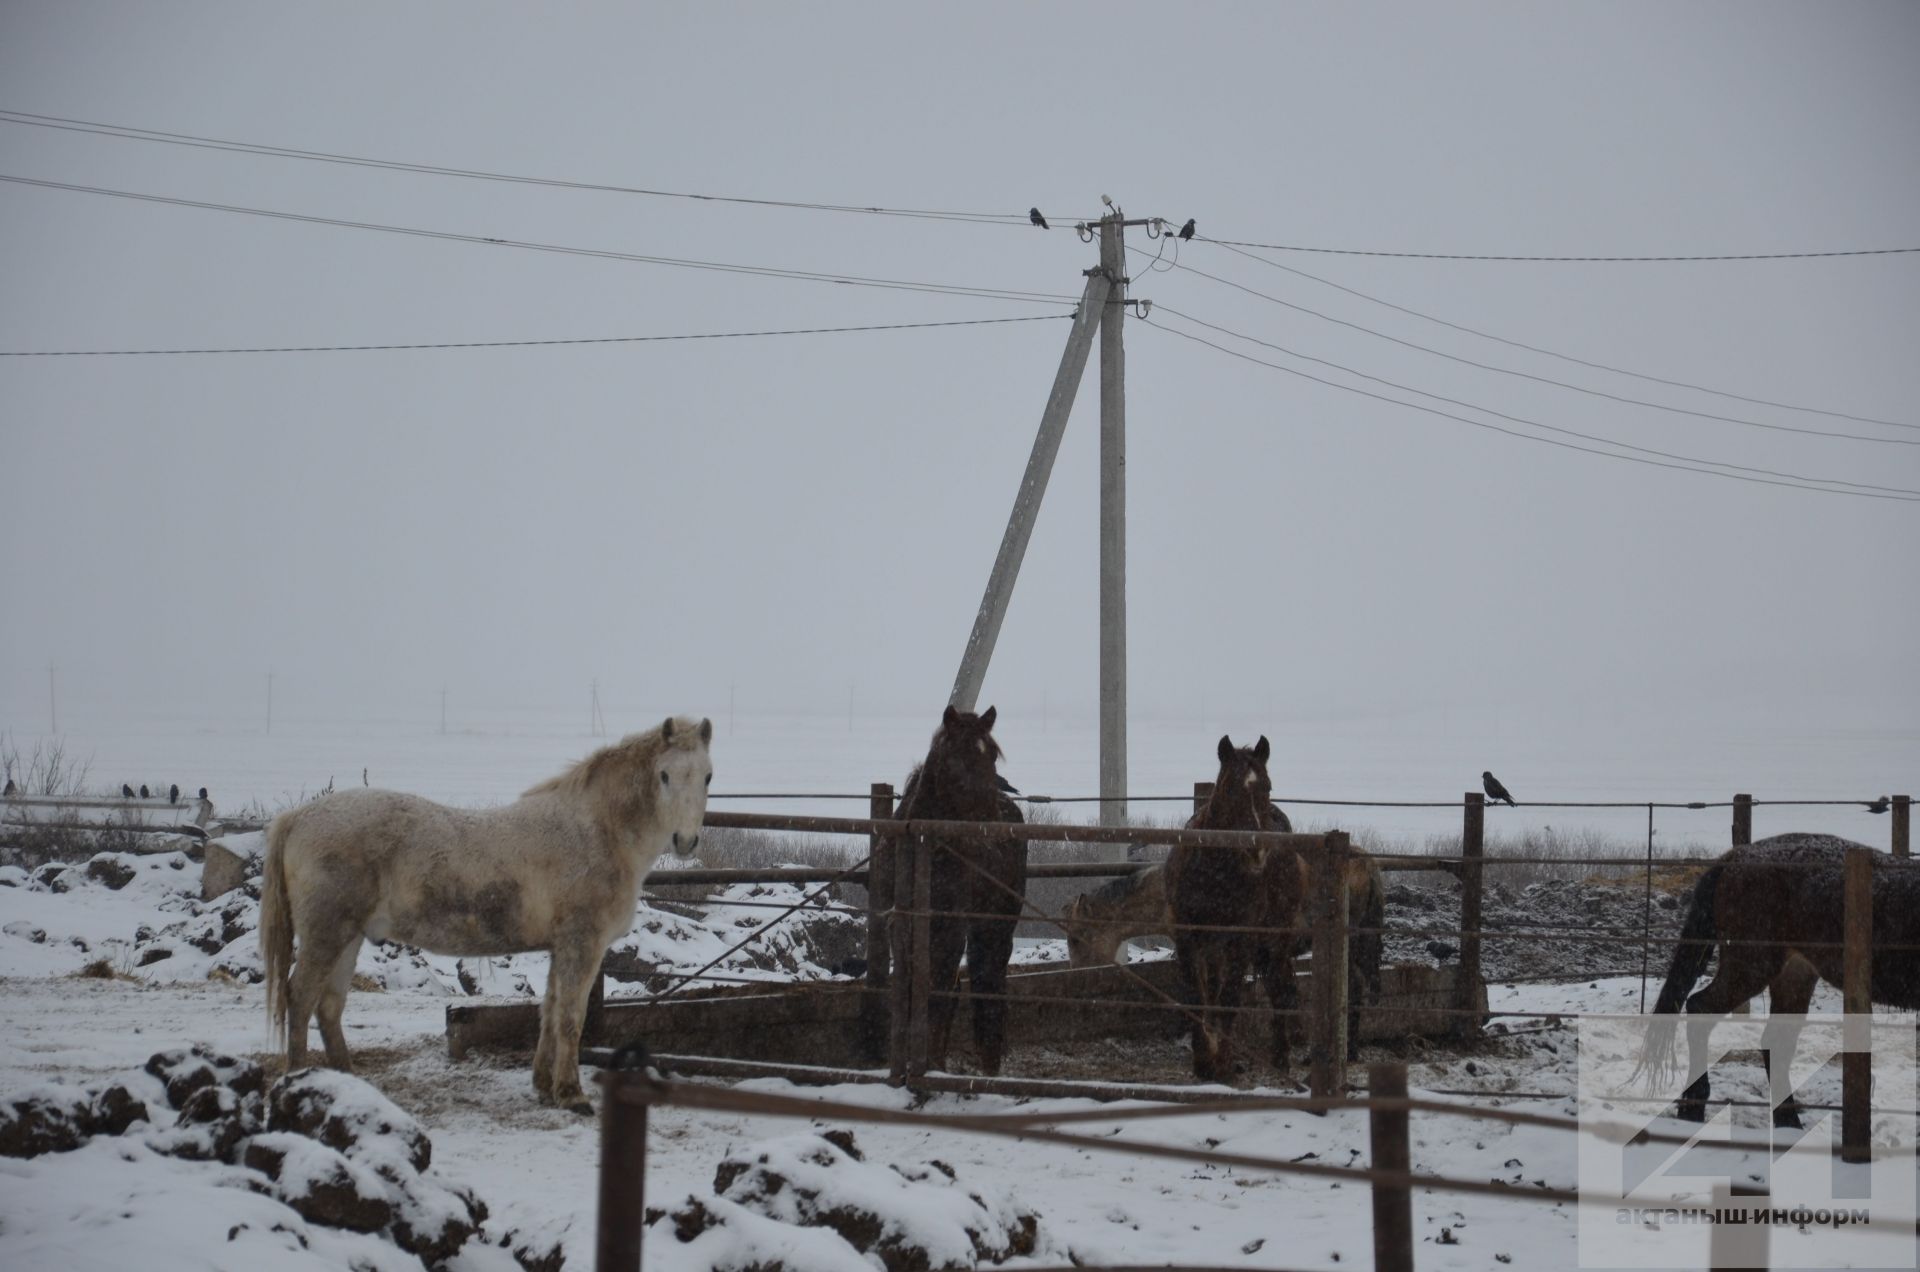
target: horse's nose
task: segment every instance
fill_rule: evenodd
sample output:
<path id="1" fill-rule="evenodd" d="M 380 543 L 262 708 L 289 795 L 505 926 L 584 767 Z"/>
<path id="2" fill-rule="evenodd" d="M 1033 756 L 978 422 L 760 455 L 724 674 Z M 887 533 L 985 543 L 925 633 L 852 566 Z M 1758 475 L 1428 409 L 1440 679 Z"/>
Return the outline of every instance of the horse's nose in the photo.
<path id="1" fill-rule="evenodd" d="M 699 839 L 698 833 L 696 833 L 690 838 L 687 850 L 689 854 L 697 850 Z"/>
<path id="2" fill-rule="evenodd" d="M 671 833 L 671 842 L 673 850 L 677 853 L 680 851 L 681 834 L 676 831 Z"/>

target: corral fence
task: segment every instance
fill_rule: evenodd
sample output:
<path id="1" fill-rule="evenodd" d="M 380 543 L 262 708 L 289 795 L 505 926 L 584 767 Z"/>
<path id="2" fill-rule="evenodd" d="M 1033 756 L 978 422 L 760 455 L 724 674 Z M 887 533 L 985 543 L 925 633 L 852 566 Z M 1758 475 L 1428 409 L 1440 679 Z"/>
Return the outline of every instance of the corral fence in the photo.
<path id="1" fill-rule="evenodd" d="M 852 867 L 674 871 L 655 878 L 672 884 L 809 883 L 821 885 L 727 950 L 732 953 L 843 883 L 867 883 L 865 982 L 849 988 L 861 998 L 862 1035 L 885 1071 L 677 1054 L 659 1058 L 676 1073 L 722 1077 L 782 1077 L 801 1083 L 883 1081 L 922 1092 L 1145 1099 L 1155 1104 L 1125 1116 L 1174 1116 L 1206 1108 L 1368 1108 L 1373 1128 L 1373 1167 L 1365 1171 L 1071 1136 L 1042 1125 L 1074 1118 L 946 1116 L 883 1110 L 671 1081 L 652 1071 L 628 1072 L 618 1051 L 587 1049 L 582 1059 L 607 1065 L 599 1235 L 601 1268 L 638 1268 L 647 1108 L 653 1105 L 945 1127 L 955 1131 L 1016 1136 L 1154 1156 L 1177 1155 L 1280 1174 L 1349 1174 L 1374 1188 L 1377 1267 L 1412 1268 L 1411 1187 L 1618 1206 L 1621 1200 L 1409 1173 L 1405 1125 L 1411 1111 L 1579 1129 L 1572 1119 L 1406 1098 L 1404 1066 L 1373 1066 L 1364 1097 L 1354 1097 L 1347 1073 L 1348 941 L 1360 934 L 1448 936 L 1458 940 L 1459 968 L 1452 1005 L 1435 1009 L 1457 1019 L 1459 1032 L 1476 1032 L 1489 1015 L 1565 1020 L 1580 1012 L 1487 1012 L 1480 974 L 1482 940 L 1600 938 L 1673 947 L 1683 939 L 1612 928 L 1488 931 L 1482 925 L 1486 869 L 1539 864 L 1645 868 L 1651 913 L 1653 812 L 1660 808 L 1731 808 L 1733 844 L 1751 843 L 1755 806 L 1805 803 L 1871 806 L 1879 801 L 1758 801 L 1744 794 L 1725 802 L 1556 804 L 1546 806 L 1647 808 L 1650 828 L 1646 856 L 1485 856 L 1484 796 L 1469 792 L 1456 805 L 1463 816 L 1459 855 L 1376 856 L 1382 871 L 1445 871 L 1461 882 L 1458 928 L 1357 928 L 1350 923 L 1343 862 L 1355 850 L 1345 832 L 1294 834 L 1049 824 L 895 821 L 892 787 L 874 784 L 867 819 L 709 811 L 705 824 L 718 828 L 868 836 L 869 856 Z M 977 997 L 959 986 L 934 987 L 931 968 L 932 870 L 935 838 L 1230 849 L 1290 849 L 1310 862 L 1313 885 L 1305 917 L 1312 952 L 1306 1005 L 1297 1013 L 1308 1044 L 1309 1098 L 1267 1097 L 1179 1087 L 1068 1082 L 931 1071 L 929 1005 L 936 996 Z M 1844 866 L 1844 1000 L 1847 1013 L 1870 1013 L 1871 954 L 1893 948 L 1872 938 L 1872 850 L 1849 850 Z M 1871 1160 L 1870 1055 L 1847 1051 L 1842 1058 L 1841 1142 L 1834 1151 L 1846 1161 Z M 1071 1000 L 1074 1006 L 1187 1013 L 1193 1009 L 1125 965 L 1108 970 L 1139 982 L 1147 994 Z M 1105 878 L 1147 868 L 1142 862 L 1032 864 L 1028 878 Z M 1889 799 L 1892 855 L 1910 855 L 1910 798 Z M 1434 1091 L 1434 1095 L 1568 1099 L 1572 1092 Z M 896 847 L 891 881 L 867 868 L 883 837 Z M 669 986 L 665 998 L 696 982 L 743 979 L 709 975 L 718 958 Z M 1666 858 L 1658 866 L 1711 866 L 1713 858 Z M 774 902 L 715 899 L 708 904 L 778 906 Z M 1059 922 L 1023 901 L 1022 916 Z M 594 1039 L 603 1007 L 595 1008 L 587 1032 Z M 455 1051 L 454 1022 L 459 1008 L 449 1008 L 449 1037 Z M 1008 917 L 1004 914 L 971 916 L 942 909 L 938 917 Z M 1197 784 L 1196 807 L 1210 794 L 1209 784 Z M 1354 1016 L 1385 1007 L 1355 1003 Z"/>

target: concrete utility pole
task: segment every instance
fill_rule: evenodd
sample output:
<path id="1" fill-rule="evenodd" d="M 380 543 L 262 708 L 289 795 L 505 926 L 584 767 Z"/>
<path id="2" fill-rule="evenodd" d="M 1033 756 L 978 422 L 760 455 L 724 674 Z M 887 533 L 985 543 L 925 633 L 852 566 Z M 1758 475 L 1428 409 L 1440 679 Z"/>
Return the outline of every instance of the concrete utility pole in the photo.
<path id="1" fill-rule="evenodd" d="M 266 722 L 266 733 L 270 735 L 271 729 L 274 673 L 270 671 L 267 675 Z"/>
<path id="2" fill-rule="evenodd" d="M 1100 709 L 1099 772 L 1102 824 L 1116 826 L 1126 824 L 1127 759 L 1125 388 L 1123 330 L 1126 266 L 1123 236 L 1125 222 L 1117 212 L 1101 221 L 1101 267 L 1113 286 L 1103 307 L 1100 359 L 1100 438 L 1099 663 Z"/>
<path id="3" fill-rule="evenodd" d="M 1127 745 L 1125 551 L 1125 429 L 1123 317 L 1126 301 L 1124 227 L 1150 224 L 1145 220 L 1126 221 L 1117 209 L 1097 224 L 1101 247 L 1100 266 L 1086 272 L 1087 281 L 1010 518 L 949 699 L 958 710 L 974 710 L 1088 356 L 1096 326 L 1101 334 L 1100 557 L 1100 787 L 1102 824 L 1118 825 L 1126 823 Z"/>
<path id="4" fill-rule="evenodd" d="M 50 734 L 57 735 L 59 732 L 58 727 L 57 704 L 57 665 L 51 662 L 48 667 L 49 681 L 50 707 Z"/>
<path id="5" fill-rule="evenodd" d="M 1036 439 L 950 696 L 950 704 L 962 711 L 976 710 L 980 692 L 1033 527 L 1091 349 L 1093 335 L 1100 326 L 1112 283 L 1098 269 L 1087 272 L 1087 282 L 1043 413 Z"/>

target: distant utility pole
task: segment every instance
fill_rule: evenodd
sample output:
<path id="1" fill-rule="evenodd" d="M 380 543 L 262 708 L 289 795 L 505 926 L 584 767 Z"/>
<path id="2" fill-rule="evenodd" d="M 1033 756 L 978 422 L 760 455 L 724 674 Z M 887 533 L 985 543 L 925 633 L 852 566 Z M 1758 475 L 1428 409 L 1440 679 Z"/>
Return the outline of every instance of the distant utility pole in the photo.
<path id="1" fill-rule="evenodd" d="M 601 737 L 606 736 L 606 726 L 598 694 L 598 683 L 596 678 L 590 682 L 591 699 L 590 712 L 590 736 Z"/>
<path id="2" fill-rule="evenodd" d="M 1127 302 L 1123 228 L 1158 224 L 1149 220 L 1127 220 L 1116 210 L 1099 221 L 1100 264 L 1085 272 L 1087 280 L 1015 502 L 949 700 L 960 710 L 974 710 L 1091 347 L 1096 328 L 1101 334 L 1100 559 L 1100 768 L 1101 823 L 1117 826 L 1126 822 L 1127 752 L 1125 546 L 1125 432 L 1123 316 Z"/>
<path id="3" fill-rule="evenodd" d="M 272 715 L 274 673 L 270 671 L 267 675 L 266 720 L 266 734 L 271 734 Z"/>
<path id="4" fill-rule="evenodd" d="M 50 703 L 50 733 L 55 735 L 59 734 L 57 710 L 57 664 L 50 662 L 48 667 Z"/>
<path id="5" fill-rule="evenodd" d="M 731 737 L 734 733 L 735 709 L 735 684 L 730 682 L 729 691 L 728 735 Z"/>
<path id="6" fill-rule="evenodd" d="M 440 692 L 440 733 L 443 737 L 447 731 L 447 689 L 444 684 Z"/>

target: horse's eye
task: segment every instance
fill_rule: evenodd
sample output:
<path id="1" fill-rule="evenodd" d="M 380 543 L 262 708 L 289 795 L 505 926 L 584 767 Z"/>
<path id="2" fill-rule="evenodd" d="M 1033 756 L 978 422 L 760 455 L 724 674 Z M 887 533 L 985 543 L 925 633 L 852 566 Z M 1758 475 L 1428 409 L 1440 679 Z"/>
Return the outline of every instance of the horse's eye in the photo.
<path id="1" fill-rule="evenodd" d="M 669 774 L 663 770 L 660 775 L 660 779 L 663 787 L 670 784 Z"/>

